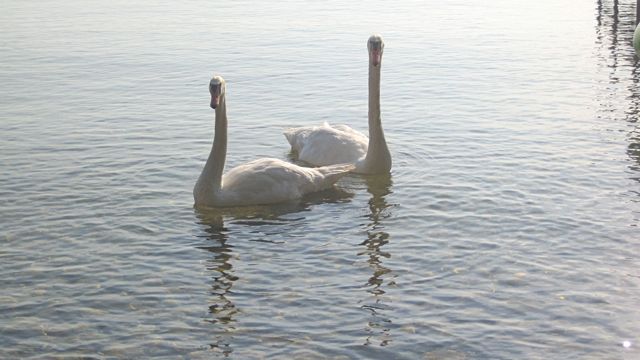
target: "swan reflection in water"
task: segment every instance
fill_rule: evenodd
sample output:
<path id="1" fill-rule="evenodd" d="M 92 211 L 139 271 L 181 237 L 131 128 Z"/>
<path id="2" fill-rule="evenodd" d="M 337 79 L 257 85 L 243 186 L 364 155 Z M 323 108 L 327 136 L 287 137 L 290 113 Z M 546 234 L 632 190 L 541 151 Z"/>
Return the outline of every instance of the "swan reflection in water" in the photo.
<path id="1" fill-rule="evenodd" d="M 203 236 L 209 241 L 197 248 L 205 250 L 211 253 L 212 257 L 207 260 L 206 268 L 212 275 L 212 280 L 210 292 L 211 296 L 208 304 L 209 312 L 213 317 L 205 320 L 219 326 L 220 331 L 216 332 L 213 343 L 209 344 L 212 349 L 219 349 L 226 357 L 234 351 L 231 345 L 233 338 L 233 334 L 236 329 L 235 325 L 236 321 L 234 317 L 238 314 L 238 310 L 232 300 L 228 297 L 235 281 L 239 278 L 234 274 L 233 266 L 231 261 L 233 246 L 228 243 L 228 230 L 224 227 L 222 213 L 215 211 L 196 209 L 196 215 L 201 225 L 206 225 Z"/>
<path id="2" fill-rule="evenodd" d="M 229 356 L 233 351 L 234 334 L 237 329 L 237 317 L 241 314 L 240 310 L 233 301 L 232 290 L 234 283 L 242 276 L 235 271 L 233 262 L 238 260 L 233 251 L 234 227 L 239 226 L 243 227 L 250 226 L 260 229 L 257 233 L 266 232 L 263 228 L 294 221 L 304 220 L 304 212 L 310 211 L 314 205 L 326 203 L 338 203 L 351 201 L 353 194 L 336 188 L 327 190 L 310 194 L 297 201 L 267 206 L 257 206 L 233 208 L 208 208 L 198 207 L 194 209 L 199 224 L 203 226 L 203 234 L 197 236 L 205 241 L 199 241 L 197 248 L 210 252 L 212 256 L 207 260 L 206 268 L 212 275 L 208 308 L 211 317 L 206 320 L 215 326 L 214 333 L 214 341 L 210 344 L 211 348 L 221 351 L 224 356 Z M 256 232 L 243 229 L 237 235 L 244 235 L 251 234 Z M 254 241 L 267 241 L 263 240 L 248 239 Z M 225 220 L 229 226 L 225 227 Z"/>
<path id="3" fill-rule="evenodd" d="M 394 285 L 392 270 L 383 265 L 383 259 L 392 257 L 390 253 L 382 249 L 390 241 L 390 237 L 381 221 L 391 216 L 390 209 L 394 206 L 386 202 L 386 196 L 391 193 L 392 180 L 390 175 L 365 176 L 367 190 L 371 195 L 369 202 L 369 213 L 365 216 L 368 220 L 365 226 L 366 239 L 360 244 L 365 248 L 357 256 L 367 256 L 367 262 L 372 272 L 366 284 L 368 296 L 361 308 L 370 311 L 370 317 L 366 327 L 368 335 L 363 345 L 370 345 L 376 343 L 381 346 L 388 345 L 391 340 L 390 332 L 392 323 L 391 319 L 385 314 L 390 307 L 386 298 L 385 285 Z"/>

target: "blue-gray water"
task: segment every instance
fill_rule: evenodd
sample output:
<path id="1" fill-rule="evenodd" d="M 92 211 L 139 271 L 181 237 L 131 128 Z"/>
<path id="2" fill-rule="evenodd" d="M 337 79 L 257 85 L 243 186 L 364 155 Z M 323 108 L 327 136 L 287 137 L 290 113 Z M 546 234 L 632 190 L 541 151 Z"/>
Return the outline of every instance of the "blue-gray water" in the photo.
<path id="1" fill-rule="evenodd" d="M 636 359 L 640 357 L 640 131 L 638 123 L 640 72 L 631 47 L 636 1 L 375 1 L 364 4 L 341 0 L 314 2 L 188 1 L 5 1 L 0 12 L 0 358 L 135 358 L 157 356 L 202 359 L 227 356 L 232 358 L 503 359 Z M 289 126 L 344 122 L 366 132 L 367 80 L 366 39 L 375 31 L 385 37 L 382 92 L 383 124 L 394 160 L 391 178 L 350 176 L 339 182 L 338 189 L 305 198 L 300 203 L 233 211 L 194 211 L 191 191 L 209 151 L 214 126 L 207 85 L 214 72 L 226 77 L 230 140 L 226 168 L 263 156 L 286 159 L 289 151 L 281 130 Z"/>

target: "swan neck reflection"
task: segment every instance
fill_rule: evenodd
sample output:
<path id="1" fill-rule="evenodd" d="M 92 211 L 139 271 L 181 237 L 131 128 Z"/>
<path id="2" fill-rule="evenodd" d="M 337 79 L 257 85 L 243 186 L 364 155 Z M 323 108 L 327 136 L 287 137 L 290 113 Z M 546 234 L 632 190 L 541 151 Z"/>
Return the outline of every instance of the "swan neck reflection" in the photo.
<path id="1" fill-rule="evenodd" d="M 372 272 L 366 284 L 366 291 L 369 295 L 361 307 L 371 313 L 366 328 L 368 335 L 365 341 L 364 346 L 376 343 L 381 346 L 387 345 L 391 340 L 390 330 L 392 322 L 387 313 L 391 308 L 389 304 L 390 300 L 386 297 L 385 287 L 393 282 L 394 275 L 391 269 L 384 265 L 383 260 L 391 257 L 391 253 L 383 250 L 384 246 L 390 242 L 390 235 L 386 231 L 382 221 L 389 216 L 388 210 L 392 206 L 386 202 L 386 196 L 391 193 L 391 175 L 366 176 L 367 191 L 372 195 L 368 202 L 369 207 L 368 222 L 365 227 L 366 239 L 360 244 L 365 246 L 365 250 L 357 254 L 368 256 L 367 262 Z"/>
<path id="2" fill-rule="evenodd" d="M 212 274 L 212 279 L 208 309 L 211 316 L 207 321 L 215 325 L 214 340 L 210 345 L 211 349 L 216 349 L 222 352 L 227 357 L 233 352 L 232 343 L 236 320 L 235 316 L 239 311 L 234 303 L 229 297 L 234 283 L 238 278 L 234 273 L 233 265 L 231 261 L 233 256 L 233 247 L 228 242 L 228 231 L 224 226 L 222 214 L 216 212 L 196 209 L 196 215 L 199 219 L 201 224 L 205 225 L 206 241 L 204 245 L 197 248 L 208 251 L 212 255 L 206 262 L 206 270 Z"/>

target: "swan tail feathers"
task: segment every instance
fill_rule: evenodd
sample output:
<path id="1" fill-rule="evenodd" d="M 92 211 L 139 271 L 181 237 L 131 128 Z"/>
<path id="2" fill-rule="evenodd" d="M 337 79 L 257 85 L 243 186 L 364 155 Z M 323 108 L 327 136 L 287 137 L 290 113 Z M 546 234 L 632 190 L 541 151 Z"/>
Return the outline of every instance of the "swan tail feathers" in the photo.
<path id="1" fill-rule="evenodd" d="M 283 133 L 285 137 L 291 146 L 293 146 L 295 141 L 295 136 L 297 132 L 297 129 L 295 128 L 287 128 L 289 129 L 285 129 L 285 130 Z"/>
<path id="2" fill-rule="evenodd" d="M 321 188 L 326 188 L 331 186 L 344 176 L 355 169 L 355 164 L 336 164 L 338 165 L 333 165 L 315 168 L 319 172 L 322 174 Z"/>
<path id="3" fill-rule="evenodd" d="M 300 128 L 287 128 L 283 133 L 285 137 L 294 151 L 299 151 L 300 149 L 298 138 L 300 134 L 302 129 Z"/>

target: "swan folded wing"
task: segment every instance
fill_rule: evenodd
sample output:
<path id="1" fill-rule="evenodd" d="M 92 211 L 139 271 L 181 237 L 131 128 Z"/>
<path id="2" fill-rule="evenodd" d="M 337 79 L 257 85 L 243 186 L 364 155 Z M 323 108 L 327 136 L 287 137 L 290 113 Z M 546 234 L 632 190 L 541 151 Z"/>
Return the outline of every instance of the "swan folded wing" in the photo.
<path id="1" fill-rule="evenodd" d="M 339 179 L 355 169 L 357 165 L 351 164 L 339 164 L 333 165 L 320 167 L 312 169 L 314 171 L 320 174 L 320 176 L 316 176 L 316 187 L 318 191 L 326 189 L 334 185 Z"/>
<path id="2" fill-rule="evenodd" d="M 267 204 L 287 201 L 299 198 L 304 194 L 328 188 L 342 176 L 354 168 L 353 166 L 345 167 L 329 167 L 320 171 L 319 169 L 305 168 L 277 159 L 266 159 L 255 160 L 232 169 L 224 175 L 220 203 L 225 204 L 243 205 L 248 204 Z"/>
<path id="3" fill-rule="evenodd" d="M 332 127 L 336 130 L 340 131 L 353 137 L 358 139 L 358 141 L 363 141 L 361 142 L 367 143 L 368 141 L 368 137 L 362 133 L 358 131 L 347 125 L 341 124 L 337 124 L 339 125 L 332 125 Z"/>
<path id="4" fill-rule="evenodd" d="M 354 163 L 366 154 L 368 142 L 367 137 L 345 125 L 339 125 L 335 126 L 323 125 L 325 126 L 295 128 L 289 129 L 285 134 L 294 151 L 297 151 L 299 159 L 313 165 L 320 166 L 348 163 Z"/>

